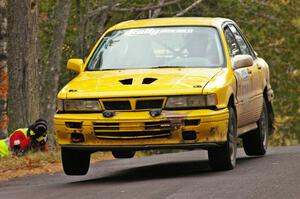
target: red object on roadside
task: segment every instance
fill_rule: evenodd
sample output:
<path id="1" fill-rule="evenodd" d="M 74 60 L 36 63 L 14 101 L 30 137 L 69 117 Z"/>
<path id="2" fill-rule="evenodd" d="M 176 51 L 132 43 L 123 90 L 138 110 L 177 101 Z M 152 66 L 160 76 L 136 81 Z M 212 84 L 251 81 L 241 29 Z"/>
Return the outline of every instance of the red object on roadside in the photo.
<path id="1" fill-rule="evenodd" d="M 14 147 L 19 146 L 19 149 L 25 151 L 29 147 L 31 142 L 30 137 L 27 137 L 26 132 L 23 132 L 24 130 L 23 131 L 18 129 L 18 130 L 15 131 L 10 135 L 9 142 L 10 149 L 14 149 Z"/>

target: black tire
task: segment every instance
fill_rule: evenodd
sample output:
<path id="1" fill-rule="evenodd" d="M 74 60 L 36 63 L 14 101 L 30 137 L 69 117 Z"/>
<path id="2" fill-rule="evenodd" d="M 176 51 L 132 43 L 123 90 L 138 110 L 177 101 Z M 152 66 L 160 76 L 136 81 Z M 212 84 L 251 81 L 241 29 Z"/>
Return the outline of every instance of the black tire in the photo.
<path id="1" fill-rule="evenodd" d="M 135 151 L 112 151 L 112 156 L 113 154 L 114 158 L 133 158 L 135 154 Z"/>
<path id="2" fill-rule="evenodd" d="M 242 137 L 244 150 L 246 154 L 250 156 L 257 155 L 265 155 L 266 151 L 267 151 L 268 141 L 268 133 L 269 135 L 268 128 L 268 113 L 267 106 L 265 100 L 263 100 L 263 107 L 262 112 L 260 118 L 257 122 L 258 128 L 247 133 Z"/>
<path id="3" fill-rule="evenodd" d="M 65 148 L 61 148 L 61 154 L 63 167 L 65 174 L 70 175 L 84 175 L 88 172 L 90 163 L 90 152 L 77 150 Z"/>
<path id="4" fill-rule="evenodd" d="M 234 168 L 235 168 L 236 164 L 237 142 L 237 124 L 236 115 L 234 110 L 232 107 L 228 107 L 229 111 L 229 120 L 228 125 L 227 140 L 221 147 L 210 149 L 208 151 L 208 155 L 210 166 L 213 170 L 230 170 Z"/>

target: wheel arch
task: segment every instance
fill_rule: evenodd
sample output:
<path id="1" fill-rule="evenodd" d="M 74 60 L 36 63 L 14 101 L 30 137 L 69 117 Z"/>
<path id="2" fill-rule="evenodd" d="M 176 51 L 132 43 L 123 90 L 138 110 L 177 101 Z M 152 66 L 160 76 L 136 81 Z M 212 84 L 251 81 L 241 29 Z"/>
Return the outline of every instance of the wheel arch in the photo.
<path id="1" fill-rule="evenodd" d="M 228 107 L 231 106 L 234 110 L 236 115 L 237 113 L 237 112 L 235 104 L 235 99 L 233 93 L 232 93 L 229 98 L 228 101 L 227 105 Z"/>

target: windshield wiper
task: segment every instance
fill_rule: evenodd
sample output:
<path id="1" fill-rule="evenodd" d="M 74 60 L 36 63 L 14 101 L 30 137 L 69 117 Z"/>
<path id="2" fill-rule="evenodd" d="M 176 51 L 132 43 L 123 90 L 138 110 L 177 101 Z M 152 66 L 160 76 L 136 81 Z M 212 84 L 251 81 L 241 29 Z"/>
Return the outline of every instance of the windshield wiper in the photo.
<path id="1" fill-rule="evenodd" d="M 101 69 L 100 67 L 99 71 L 113 70 L 121 70 L 119 69 L 111 68 Z"/>
<path id="2" fill-rule="evenodd" d="M 116 69 L 88 69 L 85 71 L 100 71 L 113 70 L 118 70 Z"/>

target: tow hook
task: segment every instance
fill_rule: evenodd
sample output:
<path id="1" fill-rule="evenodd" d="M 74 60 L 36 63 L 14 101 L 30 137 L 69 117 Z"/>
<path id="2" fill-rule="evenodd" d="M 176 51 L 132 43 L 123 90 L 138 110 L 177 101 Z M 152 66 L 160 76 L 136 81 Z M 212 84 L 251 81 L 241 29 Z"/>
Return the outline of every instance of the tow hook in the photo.
<path id="1" fill-rule="evenodd" d="M 156 117 L 160 115 L 161 115 L 162 110 L 153 110 L 149 111 L 149 113 L 152 117 Z"/>

